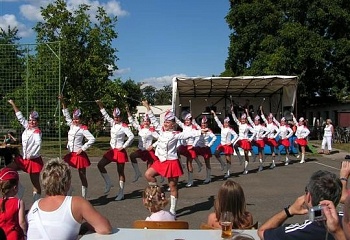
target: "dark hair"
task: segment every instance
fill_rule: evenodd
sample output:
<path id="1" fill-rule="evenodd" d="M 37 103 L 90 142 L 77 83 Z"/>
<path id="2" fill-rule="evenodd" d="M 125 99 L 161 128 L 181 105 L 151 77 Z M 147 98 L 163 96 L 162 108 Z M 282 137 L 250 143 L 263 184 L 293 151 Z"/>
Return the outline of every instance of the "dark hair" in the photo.
<path id="1" fill-rule="evenodd" d="M 12 179 L 8 180 L 1 180 L 0 183 L 0 188 L 2 196 L 2 201 L 0 209 L 0 212 L 5 212 L 5 204 L 8 199 L 7 196 L 8 193 L 13 187 L 18 185 L 18 179 Z"/>
<path id="2" fill-rule="evenodd" d="M 336 207 L 341 199 L 342 186 L 341 182 L 337 175 L 328 171 L 319 170 L 312 174 L 310 178 L 309 182 L 306 187 L 312 198 L 312 206 L 316 206 L 319 205 L 320 201 L 324 200 L 328 200 L 333 202 Z"/>

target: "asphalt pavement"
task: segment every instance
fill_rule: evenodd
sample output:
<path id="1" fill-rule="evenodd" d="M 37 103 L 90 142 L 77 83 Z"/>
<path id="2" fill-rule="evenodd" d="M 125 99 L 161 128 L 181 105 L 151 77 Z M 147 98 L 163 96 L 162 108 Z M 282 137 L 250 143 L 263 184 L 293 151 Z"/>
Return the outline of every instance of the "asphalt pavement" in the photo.
<path id="1" fill-rule="evenodd" d="M 242 175 L 243 168 L 235 155 L 233 159 L 231 179 L 240 183 L 244 190 L 248 209 L 253 215 L 255 221 L 262 223 L 279 211 L 293 202 L 299 196 L 304 194 L 304 189 L 310 175 L 317 170 L 327 170 L 339 174 L 341 163 L 349 152 L 334 150 L 331 155 L 326 155 L 307 153 L 306 158 L 306 163 L 300 164 L 298 159 L 294 156 L 290 156 L 291 162 L 287 167 L 283 161 L 276 161 L 277 167 L 273 169 L 268 169 L 271 162 L 271 156 L 267 156 L 263 171 L 257 172 L 259 165 L 258 161 L 249 164 L 249 174 Z M 134 173 L 130 162 L 125 165 L 126 178 L 125 191 L 125 199 L 121 201 L 114 200 L 118 191 L 118 185 L 116 165 L 112 163 L 107 166 L 107 170 L 113 182 L 114 186 L 108 195 L 104 195 L 104 182 L 97 168 L 98 158 L 91 158 L 92 164 L 87 170 L 89 186 L 88 191 L 88 200 L 94 205 L 96 209 L 109 219 L 113 227 L 132 227 L 133 221 L 139 219 L 145 219 L 149 214 L 148 210 L 143 206 L 141 196 L 143 190 L 147 185 L 146 179 L 142 178 L 132 184 Z M 206 175 L 204 167 L 200 173 L 195 162 L 194 165 L 194 173 L 195 185 L 189 188 L 185 187 L 187 176 L 186 172 L 180 179 L 179 186 L 179 196 L 177 208 L 177 218 L 188 221 L 191 229 L 199 228 L 200 224 L 207 221 L 208 214 L 213 211 L 213 203 L 219 188 L 224 182 L 223 177 L 224 173 L 220 169 L 220 165 L 216 159 L 212 157 L 211 161 L 212 169 L 212 182 L 208 184 L 203 184 Z M 24 199 L 27 210 L 32 205 L 31 183 L 28 174 L 20 172 L 20 181 L 25 188 Z M 81 186 L 77 171 L 73 168 L 73 195 L 81 195 Z M 288 222 L 302 222 L 308 216 L 296 216 L 288 219 Z M 139 166 L 141 171 L 145 171 L 146 167 L 145 163 L 140 161 Z M 165 195 L 170 196 L 168 191 Z M 165 188 L 167 183 L 163 183 Z"/>

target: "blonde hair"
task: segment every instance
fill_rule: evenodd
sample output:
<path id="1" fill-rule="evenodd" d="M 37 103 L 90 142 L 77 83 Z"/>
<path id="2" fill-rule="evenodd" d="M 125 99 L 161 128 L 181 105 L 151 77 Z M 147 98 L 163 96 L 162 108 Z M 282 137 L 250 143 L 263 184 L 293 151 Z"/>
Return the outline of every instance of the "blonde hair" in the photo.
<path id="1" fill-rule="evenodd" d="M 71 171 L 67 163 L 57 158 L 56 159 L 52 159 L 47 162 L 44 166 L 43 170 L 41 173 L 41 181 L 46 194 L 46 195 L 50 196 L 61 195 L 66 195 L 69 189 L 71 182 Z"/>
<path id="2" fill-rule="evenodd" d="M 152 212 L 157 212 L 161 210 L 168 204 L 168 200 L 165 196 L 165 194 L 162 188 L 156 185 L 157 186 L 150 186 L 146 187 L 143 193 L 143 198 L 144 206 Z"/>

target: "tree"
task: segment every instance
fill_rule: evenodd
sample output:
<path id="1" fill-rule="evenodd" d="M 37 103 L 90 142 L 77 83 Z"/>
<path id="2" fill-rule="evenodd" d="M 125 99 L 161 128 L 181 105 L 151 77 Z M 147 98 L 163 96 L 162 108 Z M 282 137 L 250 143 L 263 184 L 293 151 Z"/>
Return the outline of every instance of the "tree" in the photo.
<path id="1" fill-rule="evenodd" d="M 333 92 L 340 99 L 349 92 L 350 84 L 347 78 L 350 74 L 350 22 L 350 5 L 348 1 L 344 0 L 335 1 L 327 0 L 305 1 L 307 0 L 255 1 L 231 0 L 231 7 L 226 19 L 231 30 L 229 51 L 225 66 L 225 70 L 221 75 L 260 75 L 271 74 L 294 75 L 299 76 L 299 85 L 298 92 L 308 100 L 312 100 L 315 92 L 319 93 L 323 98 Z"/>
<path id="2" fill-rule="evenodd" d="M 61 71 L 64 77 L 67 77 L 67 82 L 65 86 L 64 96 L 71 101 L 70 106 L 79 106 L 81 102 L 89 101 L 99 99 L 110 85 L 113 85 L 109 78 L 111 75 L 111 69 L 117 69 L 115 62 L 117 61 L 116 50 L 112 46 L 112 42 L 117 36 L 115 29 L 117 18 L 110 18 L 102 7 L 98 8 L 96 16 L 90 16 L 89 12 L 90 6 L 86 4 L 79 5 L 78 9 L 71 11 L 67 9 L 66 1 L 62 0 L 57 0 L 41 10 L 44 21 L 37 23 L 34 29 L 37 33 L 37 43 L 55 42 L 59 41 L 61 46 Z M 94 116 L 98 114 L 98 107 L 84 104 L 84 116 Z M 42 57 L 39 52 L 38 58 Z"/>
<path id="3" fill-rule="evenodd" d="M 154 104 L 157 105 L 167 105 L 171 104 L 172 100 L 172 87 L 170 84 L 165 86 L 161 89 L 157 90 L 154 97 L 155 99 Z"/>
<path id="4" fill-rule="evenodd" d="M 155 104 L 155 98 L 154 100 L 156 93 L 156 88 L 154 86 L 150 85 L 146 86 L 146 87 L 142 89 L 143 98 L 147 100 L 151 105 Z"/>

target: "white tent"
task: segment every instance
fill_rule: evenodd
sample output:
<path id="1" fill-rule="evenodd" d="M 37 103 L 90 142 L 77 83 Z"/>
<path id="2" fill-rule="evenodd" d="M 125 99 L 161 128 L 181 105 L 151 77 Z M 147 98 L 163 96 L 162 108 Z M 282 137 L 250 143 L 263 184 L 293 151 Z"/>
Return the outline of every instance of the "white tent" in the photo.
<path id="1" fill-rule="evenodd" d="M 284 111 L 290 111 L 294 106 L 296 98 L 298 80 L 297 76 L 292 76 L 273 75 L 269 76 L 251 76 L 229 77 L 187 77 L 189 78 L 177 77 L 173 78 L 173 88 L 172 103 L 174 111 L 178 115 L 185 111 L 190 111 L 194 117 L 198 117 L 204 114 L 208 114 L 208 109 L 214 109 L 219 113 L 227 115 L 230 109 L 231 103 L 238 106 L 243 105 L 248 99 L 250 103 L 256 109 L 262 104 L 265 113 L 273 112 L 278 117 L 285 114 Z"/>

